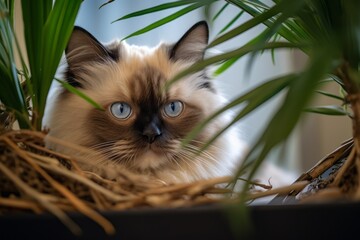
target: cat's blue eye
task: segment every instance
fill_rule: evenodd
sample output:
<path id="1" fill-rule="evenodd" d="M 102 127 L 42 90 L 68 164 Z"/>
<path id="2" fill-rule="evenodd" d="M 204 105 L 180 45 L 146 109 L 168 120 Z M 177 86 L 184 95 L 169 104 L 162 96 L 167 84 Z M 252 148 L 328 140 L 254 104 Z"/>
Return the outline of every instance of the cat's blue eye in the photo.
<path id="1" fill-rule="evenodd" d="M 113 116 L 119 119 L 126 119 L 130 116 L 132 112 L 131 108 L 127 103 L 121 102 L 116 102 L 111 105 L 110 110 Z"/>
<path id="2" fill-rule="evenodd" d="M 180 101 L 173 101 L 171 102 L 170 102 L 164 106 L 164 111 L 167 116 L 172 117 L 176 117 L 180 115 L 183 109 L 183 103 Z"/>

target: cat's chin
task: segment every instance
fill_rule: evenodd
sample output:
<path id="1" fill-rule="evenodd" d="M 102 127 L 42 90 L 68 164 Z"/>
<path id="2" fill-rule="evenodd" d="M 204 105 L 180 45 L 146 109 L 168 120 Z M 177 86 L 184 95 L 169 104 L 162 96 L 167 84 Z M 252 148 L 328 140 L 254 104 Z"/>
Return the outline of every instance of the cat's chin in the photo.
<path id="1" fill-rule="evenodd" d="M 147 151 L 136 159 L 134 164 L 137 169 L 141 171 L 145 171 L 158 169 L 159 168 L 163 165 L 166 164 L 166 157 L 162 154 L 156 153 L 156 152 L 152 150 L 149 150 Z"/>

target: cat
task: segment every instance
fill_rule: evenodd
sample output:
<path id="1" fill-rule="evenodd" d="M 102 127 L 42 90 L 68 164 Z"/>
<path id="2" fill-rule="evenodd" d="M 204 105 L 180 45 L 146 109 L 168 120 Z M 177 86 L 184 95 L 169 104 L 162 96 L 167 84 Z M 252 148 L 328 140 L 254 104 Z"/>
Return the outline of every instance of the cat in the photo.
<path id="1" fill-rule="evenodd" d="M 49 112 L 46 126 L 49 130 L 48 135 L 95 150 L 103 156 L 102 160 L 88 158 L 89 163 L 113 171 L 118 168 L 125 169 L 137 174 L 148 175 L 167 183 L 189 182 L 216 177 L 232 175 L 239 164 L 247 146 L 240 138 L 236 128 L 231 128 L 223 134 L 202 154 L 197 155 L 197 150 L 214 134 L 231 120 L 231 113 L 226 113 L 215 119 L 189 144 L 183 147 L 181 142 L 196 125 L 227 103 L 217 86 L 215 81 L 211 79 L 209 69 L 205 69 L 185 77 L 165 90 L 164 85 L 181 71 L 203 59 L 209 38 L 209 30 L 206 21 L 195 23 L 175 44 L 161 43 L 154 48 L 130 45 L 123 41 L 116 40 L 108 44 L 103 44 L 83 28 L 79 27 L 74 28 L 65 52 L 67 67 L 64 72 L 64 77 L 67 82 L 81 91 L 102 106 L 104 110 L 97 109 L 75 94 L 61 88 Z M 49 146 L 67 154 L 71 150 L 52 144 Z"/>

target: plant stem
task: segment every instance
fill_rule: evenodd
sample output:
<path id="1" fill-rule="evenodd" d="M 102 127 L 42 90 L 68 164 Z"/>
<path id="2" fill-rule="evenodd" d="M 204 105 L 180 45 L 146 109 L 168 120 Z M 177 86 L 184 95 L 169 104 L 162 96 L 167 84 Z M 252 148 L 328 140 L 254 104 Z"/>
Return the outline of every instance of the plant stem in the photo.
<path id="1" fill-rule="evenodd" d="M 337 70 L 337 75 L 342 79 L 344 83 L 344 87 L 347 93 L 348 93 L 347 100 L 350 104 L 353 112 L 352 123 L 353 130 L 354 146 L 354 160 L 353 165 L 357 165 L 360 164 L 360 87 L 359 83 L 360 83 L 359 75 L 358 71 L 352 68 L 348 62 L 344 62 Z M 357 185 L 360 186 L 360 181 L 359 179 Z M 359 176 L 360 172 L 357 173 Z"/>
<path id="2" fill-rule="evenodd" d="M 349 64 L 345 62 L 345 63 L 340 66 L 337 71 L 337 75 L 343 80 L 345 89 L 348 94 L 346 98 L 347 98 L 347 100 L 350 104 L 353 112 L 353 116 L 352 120 L 353 124 L 353 135 L 354 139 L 358 139 L 360 142 L 360 86 L 357 84 L 359 81 L 354 74 L 351 74 L 353 71 L 349 65 Z"/>

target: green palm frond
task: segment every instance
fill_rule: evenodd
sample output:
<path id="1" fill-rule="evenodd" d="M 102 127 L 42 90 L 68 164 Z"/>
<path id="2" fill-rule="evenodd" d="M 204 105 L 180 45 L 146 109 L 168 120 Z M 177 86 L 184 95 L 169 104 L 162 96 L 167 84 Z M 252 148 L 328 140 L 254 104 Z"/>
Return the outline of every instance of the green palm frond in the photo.
<path id="1" fill-rule="evenodd" d="M 29 67 L 31 75 L 29 80 L 32 89 L 33 119 L 32 117 L 33 124 L 36 129 L 41 129 L 42 119 L 46 103 L 46 98 L 58 66 L 62 55 L 72 31 L 73 26 L 82 0 L 66 1 L 60 1 L 44 0 L 38 1 L 35 5 L 33 1 L 26 0 L 22 0 L 23 17 L 26 45 L 29 62 Z"/>
<path id="2" fill-rule="evenodd" d="M 3 103 L 6 107 L 7 111 L 14 112 L 18 120 L 21 127 L 26 128 L 30 127 L 29 119 L 29 115 L 27 110 L 27 106 L 24 93 L 18 76 L 14 58 L 15 52 L 13 47 L 14 37 L 12 29 L 12 15 L 13 2 L 0 1 L 0 86 L 1 84 L 0 93 L 0 103 Z"/>

